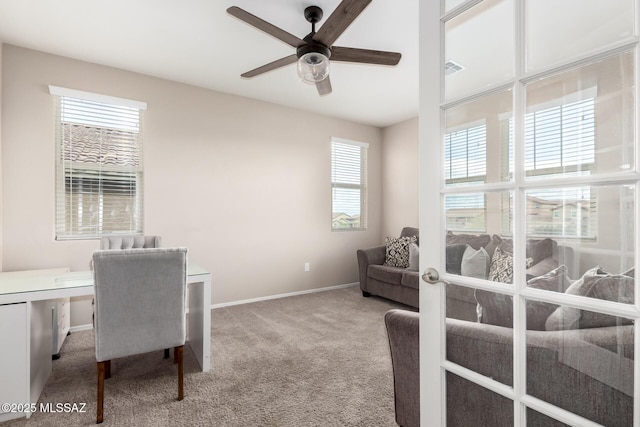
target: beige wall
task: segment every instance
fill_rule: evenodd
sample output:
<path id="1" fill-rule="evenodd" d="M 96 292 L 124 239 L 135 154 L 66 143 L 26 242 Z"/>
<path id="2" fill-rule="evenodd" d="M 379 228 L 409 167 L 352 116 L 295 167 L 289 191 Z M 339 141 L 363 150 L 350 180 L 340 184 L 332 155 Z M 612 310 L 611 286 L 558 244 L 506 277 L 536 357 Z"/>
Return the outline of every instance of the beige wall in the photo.
<path id="1" fill-rule="evenodd" d="M 407 226 L 418 227 L 418 117 L 384 128 L 383 133 L 382 163 L 383 179 L 382 183 L 383 201 L 382 238 L 389 236 L 398 236 L 402 228 Z"/>
<path id="2" fill-rule="evenodd" d="M 2 266 L 3 242 L 3 214 L 2 216 L 3 209 L 3 192 L 1 183 L 2 183 L 3 170 L 2 165 L 2 149 L 1 151 L 2 143 L 2 106 L 3 102 L 2 91 L 3 82 L 2 73 L 3 48 L 3 44 L 0 39 L 0 271 L 4 270 Z"/>
<path id="3" fill-rule="evenodd" d="M 54 126 L 53 101 L 47 86 L 54 85 L 148 102 L 144 125 L 145 199 L 145 233 L 162 235 L 164 246 L 187 246 L 192 259 L 211 271 L 213 276 L 212 303 L 222 303 L 356 282 L 358 277 L 355 249 L 377 245 L 381 238 L 382 184 L 382 131 L 378 128 L 311 114 L 271 104 L 120 70 L 6 45 L 3 50 L 2 179 L 4 225 L 2 229 L 4 271 L 64 266 L 77 270 L 88 270 L 91 253 L 100 246 L 98 240 L 76 241 L 56 241 L 54 237 Z M 365 232 L 331 232 L 330 167 L 330 140 L 334 136 L 369 143 L 369 229 Z M 90 323 L 90 306 L 87 298 L 72 303 L 72 326 Z M 304 272 L 304 262 L 310 262 L 311 272 Z"/>

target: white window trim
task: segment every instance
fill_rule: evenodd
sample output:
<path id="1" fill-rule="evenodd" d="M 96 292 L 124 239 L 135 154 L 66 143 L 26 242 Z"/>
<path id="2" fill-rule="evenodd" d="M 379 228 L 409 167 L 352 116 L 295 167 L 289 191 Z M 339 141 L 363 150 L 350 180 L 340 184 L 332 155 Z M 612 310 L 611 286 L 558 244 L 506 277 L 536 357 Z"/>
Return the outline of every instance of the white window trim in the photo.
<path id="1" fill-rule="evenodd" d="M 113 104 L 126 107 L 138 109 L 143 111 L 147 109 L 147 103 L 139 101 L 123 98 L 89 92 L 61 87 L 52 85 L 49 85 L 49 91 L 52 95 L 68 97 L 109 104 Z"/>
<path id="2" fill-rule="evenodd" d="M 366 163 L 361 165 L 362 175 L 363 182 L 358 186 L 352 185 L 339 186 L 345 188 L 358 188 L 361 190 L 360 213 L 360 226 L 353 228 L 334 228 L 333 223 L 333 189 L 336 185 L 333 181 L 333 176 L 330 177 L 331 181 L 331 230 L 336 232 L 349 231 L 363 231 L 367 229 L 368 217 L 368 188 L 368 166 Z M 331 148 L 334 142 L 335 143 L 354 146 L 366 149 L 368 152 L 369 143 L 336 137 L 331 137 Z M 331 175 L 333 175 L 333 159 L 331 159 Z"/>

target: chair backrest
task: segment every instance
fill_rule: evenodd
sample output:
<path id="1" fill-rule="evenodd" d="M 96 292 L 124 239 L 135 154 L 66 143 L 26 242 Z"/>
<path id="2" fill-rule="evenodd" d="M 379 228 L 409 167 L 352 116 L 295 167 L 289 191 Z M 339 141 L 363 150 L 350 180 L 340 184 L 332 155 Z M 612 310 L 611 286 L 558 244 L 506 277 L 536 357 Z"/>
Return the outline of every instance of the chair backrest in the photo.
<path id="1" fill-rule="evenodd" d="M 95 304 L 95 322 L 96 358 L 98 362 L 109 360 L 116 358 L 184 345 L 186 336 L 185 301 L 187 266 L 187 248 L 151 248 L 115 251 L 111 250 L 98 250 L 93 253 Z"/>
<path id="2" fill-rule="evenodd" d="M 100 247 L 101 250 L 114 249 L 130 249 L 153 248 L 157 248 L 161 247 L 161 237 L 159 236 L 125 235 L 127 236 L 114 236 L 102 237 Z"/>

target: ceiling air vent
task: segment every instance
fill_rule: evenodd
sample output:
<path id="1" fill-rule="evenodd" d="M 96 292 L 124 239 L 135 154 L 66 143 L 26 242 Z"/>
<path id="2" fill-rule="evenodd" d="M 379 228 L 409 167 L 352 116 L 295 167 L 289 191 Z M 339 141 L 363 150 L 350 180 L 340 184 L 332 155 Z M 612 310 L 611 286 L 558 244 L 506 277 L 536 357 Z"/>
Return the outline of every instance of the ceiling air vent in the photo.
<path id="1" fill-rule="evenodd" d="M 451 75 L 458 72 L 463 70 L 465 67 L 451 60 L 447 60 L 444 66 L 444 70 L 445 76 Z"/>

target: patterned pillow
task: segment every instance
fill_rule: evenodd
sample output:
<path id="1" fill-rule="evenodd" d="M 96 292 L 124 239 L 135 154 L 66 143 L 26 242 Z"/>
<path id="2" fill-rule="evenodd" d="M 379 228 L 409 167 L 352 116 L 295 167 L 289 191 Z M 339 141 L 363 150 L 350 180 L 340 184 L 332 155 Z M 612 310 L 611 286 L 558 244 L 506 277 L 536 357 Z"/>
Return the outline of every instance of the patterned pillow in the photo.
<path id="1" fill-rule="evenodd" d="M 388 237 L 385 239 L 386 247 L 386 256 L 384 265 L 389 266 L 405 268 L 409 267 L 409 245 L 417 241 L 417 236 L 411 236 L 409 237 Z"/>
<path id="2" fill-rule="evenodd" d="M 495 249 L 495 251 L 491 263 L 488 276 L 488 280 L 505 283 L 512 283 L 513 275 L 513 257 L 508 253 L 504 251 L 499 247 Z"/>

